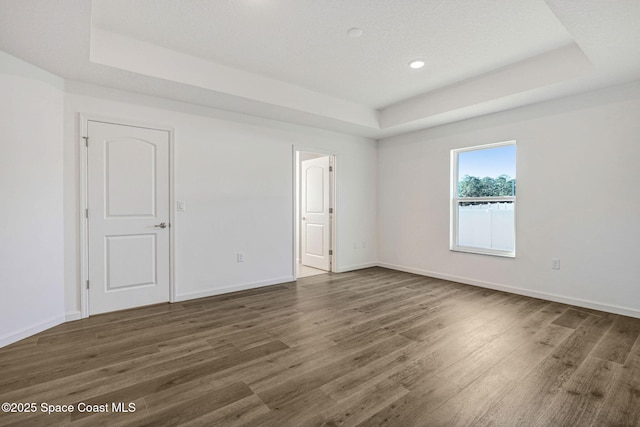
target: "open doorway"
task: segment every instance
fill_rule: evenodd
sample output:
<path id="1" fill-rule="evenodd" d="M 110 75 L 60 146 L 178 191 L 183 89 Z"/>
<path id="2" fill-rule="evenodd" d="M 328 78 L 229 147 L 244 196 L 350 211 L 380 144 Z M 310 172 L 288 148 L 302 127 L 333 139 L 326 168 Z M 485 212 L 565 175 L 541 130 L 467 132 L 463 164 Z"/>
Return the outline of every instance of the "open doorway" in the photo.
<path id="1" fill-rule="evenodd" d="M 295 188 L 296 198 L 295 202 L 296 210 L 295 220 L 296 224 L 296 240 L 295 273 L 297 278 L 323 274 L 333 271 L 335 228 L 335 156 L 327 154 L 308 151 L 296 151 L 295 155 L 296 161 L 296 184 Z"/>

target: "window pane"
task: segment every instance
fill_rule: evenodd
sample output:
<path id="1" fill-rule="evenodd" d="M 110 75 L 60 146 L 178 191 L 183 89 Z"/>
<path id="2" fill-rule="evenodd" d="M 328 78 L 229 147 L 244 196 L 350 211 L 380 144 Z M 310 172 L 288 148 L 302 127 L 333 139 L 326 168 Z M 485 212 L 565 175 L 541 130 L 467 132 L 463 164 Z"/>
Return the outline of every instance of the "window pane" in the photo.
<path id="1" fill-rule="evenodd" d="M 513 251 L 515 242 L 514 203 L 510 202 L 482 203 L 478 202 L 458 202 L 458 246 L 508 251 Z"/>
<path id="2" fill-rule="evenodd" d="M 515 196 L 516 178 L 515 145 L 506 145 L 498 147 L 459 152 L 457 157 L 458 161 L 458 197 L 482 197 Z"/>

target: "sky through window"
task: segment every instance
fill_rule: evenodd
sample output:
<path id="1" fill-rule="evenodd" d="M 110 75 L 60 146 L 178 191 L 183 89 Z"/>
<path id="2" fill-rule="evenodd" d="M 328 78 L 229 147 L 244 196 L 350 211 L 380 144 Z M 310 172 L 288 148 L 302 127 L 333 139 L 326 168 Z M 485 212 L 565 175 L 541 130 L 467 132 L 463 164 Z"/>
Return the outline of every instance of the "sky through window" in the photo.
<path id="1" fill-rule="evenodd" d="M 487 177 L 496 178 L 501 175 L 505 174 L 512 178 L 516 178 L 515 162 L 516 150 L 515 145 L 506 145 L 493 148 L 458 152 L 458 176 L 460 180 L 466 175 L 482 178 Z"/>

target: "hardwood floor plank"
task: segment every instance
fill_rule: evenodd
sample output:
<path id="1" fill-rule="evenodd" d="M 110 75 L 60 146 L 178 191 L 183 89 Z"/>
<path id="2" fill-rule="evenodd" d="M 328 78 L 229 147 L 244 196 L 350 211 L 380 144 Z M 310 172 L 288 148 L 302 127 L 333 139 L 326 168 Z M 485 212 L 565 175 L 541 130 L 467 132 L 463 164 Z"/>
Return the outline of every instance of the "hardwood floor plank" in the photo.
<path id="1" fill-rule="evenodd" d="M 508 394 L 516 387 L 525 375 L 535 366 L 551 354 L 569 335 L 570 331 L 566 328 L 557 326 L 550 323 L 537 330 L 531 339 L 526 341 L 504 357 L 498 360 L 487 370 L 476 377 L 477 372 L 473 371 L 475 363 L 460 363 L 452 366 L 438 375 L 449 383 L 458 385 L 457 392 L 455 396 L 429 415 L 431 419 L 437 419 L 444 425 L 473 425 L 489 412 L 493 406 Z M 492 362 L 486 359 L 485 367 Z M 482 371 L 483 367 L 479 365 L 478 370 Z M 482 353 L 487 350 L 483 346 Z"/>
<path id="2" fill-rule="evenodd" d="M 614 378 L 613 385 L 609 393 L 604 396 L 604 402 L 592 426 L 640 426 L 640 337 L 636 342 L 625 363 Z"/>
<path id="3" fill-rule="evenodd" d="M 586 426 L 591 425 L 604 402 L 604 397 L 608 395 L 613 384 L 613 379 L 623 367 L 615 363 L 589 356 L 584 361 L 564 386 L 550 405 L 540 415 L 535 426 L 563 425 L 569 426 L 574 425 Z"/>
<path id="4" fill-rule="evenodd" d="M 70 425 L 70 414 L 55 413 L 49 414 L 45 413 L 33 414 L 6 414 L 0 413 L 0 426 L 21 427 L 27 426 L 28 427 L 47 427 L 59 425 Z"/>
<path id="5" fill-rule="evenodd" d="M 402 332 L 401 335 L 414 340 L 421 341 L 426 339 L 433 334 L 463 322 L 465 323 L 477 320 L 481 322 L 487 321 L 491 319 L 491 305 L 499 303 L 511 298 L 515 300 L 515 297 L 504 294 L 495 294 L 490 296 L 480 304 L 476 302 L 458 301 L 447 311 L 425 323 Z"/>
<path id="6" fill-rule="evenodd" d="M 588 316 L 589 314 L 582 311 L 578 311 L 573 309 L 567 309 L 562 315 L 558 317 L 554 323 L 558 325 L 563 326 L 574 329 L 578 327 Z"/>
<path id="7" fill-rule="evenodd" d="M 106 314 L 60 325 L 0 350 L 0 401 L 60 404 L 134 403 L 136 412 L 51 414 L 0 414 L 0 425 L 110 426 L 115 425 L 263 426 L 376 425 L 401 426 L 480 425 L 621 425 L 640 426 L 640 319 L 637 319 L 376 267 L 352 272 L 314 276 L 279 285 L 173 304 L 163 304 Z"/>
<path id="8" fill-rule="evenodd" d="M 611 320 L 589 315 L 572 334 L 526 376 L 522 378 L 521 383 L 492 408 L 478 423 L 478 425 L 495 425 L 499 420 L 512 426 L 522 426 L 531 425 L 548 407 L 562 388 L 606 332 L 611 326 Z"/>
<path id="9" fill-rule="evenodd" d="M 640 335 L 640 319 L 637 319 L 624 316 L 618 316 L 615 320 L 613 326 L 607 333 L 602 340 L 594 350 L 593 356 L 621 364 L 624 364 L 634 344 Z"/>
<path id="10" fill-rule="evenodd" d="M 295 377 L 285 382 L 274 387 L 258 393 L 259 397 L 272 409 L 281 405 L 294 396 L 320 387 L 326 383 L 347 373 L 354 369 L 361 367 L 389 353 L 409 344 L 412 341 L 400 336 L 396 336 L 364 349 L 351 355 L 338 360 L 333 363 L 319 367 L 311 371 Z"/>
<path id="11" fill-rule="evenodd" d="M 228 381 L 239 377 L 250 386 L 254 392 L 259 393 L 288 381 L 292 378 L 312 371 L 320 366 L 326 366 L 336 361 L 354 354 L 362 349 L 345 348 L 335 345 L 327 347 L 301 346 L 288 349 L 272 355 L 265 360 L 266 363 L 252 363 L 241 367 L 237 369 L 233 368 L 218 375 L 219 380 Z"/>
<path id="12" fill-rule="evenodd" d="M 319 414 L 337 404 L 319 389 L 315 388 L 292 396 L 291 398 L 276 407 L 272 408 L 268 414 L 260 418 L 257 425 L 264 426 L 274 427 L 293 426 L 299 427 L 310 426 L 317 426 L 319 422 Z M 242 425 L 249 427 L 257 424 L 250 422 Z"/>
<path id="13" fill-rule="evenodd" d="M 268 407 L 254 394 L 210 412 L 198 418 L 183 423 L 182 425 L 186 427 L 212 426 L 227 427 L 245 425 L 260 425 L 263 419 L 270 411 Z"/>
<path id="14" fill-rule="evenodd" d="M 382 409 L 368 418 L 364 420 L 358 425 L 363 426 L 429 426 L 431 418 L 430 414 L 449 399 L 455 394 L 456 387 L 449 383 L 442 381 L 424 382 L 421 387 L 416 387 L 398 399 L 388 404 Z"/>
<path id="15" fill-rule="evenodd" d="M 135 399 L 170 389 L 178 385 L 187 383 L 212 374 L 247 362 L 288 348 L 284 343 L 277 341 L 249 349 L 239 353 L 187 366 L 171 373 L 146 379 L 142 379 L 127 387 L 96 395 L 81 401 L 91 404 L 99 404 L 105 402 L 133 401 Z"/>
<path id="16" fill-rule="evenodd" d="M 318 418 L 318 422 L 322 419 L 321 425 L 332 426 L 354 426 L 366 420 L 383 408 L 410 392 L 407 389 L 390 380 L 384 379 L 378 382 L 373 383 L 368 387 L 360 390 L 356 393 L 351 394 L 348 398 L 326 410 L 322 412 Z"/>
<path id="17" fill-rule="evenodd" d="M 485 372 L 478 378 L 467 385 L 462 392 L 458 392 L 450 399 L 445 402 L 432 412 L 428 413 L 428 424 L 435 426 L 451 426 L 472 425 L 481 416 L 489 411 L 494 403 L 503 397 L 510 390 L 516 386 L 515 382 L 495 372 Z"/>
<path id="18" fill-rule="evenodd" d="M 496 307 L 507 307 L 504 319 L 497 315 L 500 311 L 490 307 L 467 318 L 462 322 L 456 322 L 451 326 L 438 331 L 425 338 L 424 343 L 429 345 L 429 350 L 412 357 L 406 368 L 392 376 L 394 380 L 398 381 L 406 387 L 411 389 L 413 385 L 462 359 L 487 343 L 515 323 L 513 316 L 519 316 L 522 306 L 508 303 Z M 525 306 L 527 310 L 543 307 L 545 303 L 539 300 L 524 299 L 520 297 L 513 297 L 513 302 L 519 302 Z M 469 338 L 464 340 L 458 338 L 462 335 Z"/>
<path id="19" fill-rule="evenodd" d="M 327 383 L 320 387 L 326 394 L 336 401 L 340 402 L 361 391 L 389 377 L 404 367 L 411 355 L 425 350 L 423 343 L 411 343 L 406 346 L 390 353 L 364 366 L 349 372 Z"/>
<path id="20" fill-rule="evenodd" d="M 125 402 L 121 407 L 124 411 L 119 412 L 109 403 L 109 412 L 105 413 L 85 414 L 81 417 L 71 415 L 71 425 L 75 427 L 92 427 L 101 426 L 108 427 L 116 425 L 119 426 L 137 420 L 142 420 L 151 415 L 146 406 L 145 398 L 138 398 L 130 402 Z M 120 402 L 116 402 L 117 406 Z"/>
<path id="21" fill-rule="evenodd" d="M 381 329 L 390 328 L 393 324 L 394 333 L 402 332 L 433 320 L 438 314 L 443 315 L 449 310 L 455 309 L 458 303 L 449 292 L 439 297 L 432 298 L 427 302 L 420 302 L 417 307 L 410 310 L 404 310 L 392 311 L 391 313 L 383 312 L 373 316 L 371 315 L 362 317 L 363 321 L 349 327 L 327 335 L 327 337 L 336 342 L 340 342 L 351 340 L 364 334 L 371 334 L 376 335 L 380 333 Z"/>
<path id="22" fill-rule="evenodd" d="M 134 360 L 138 358 L 154 354 L 160 351 L 156 345 L 148 345 L 135 348 L 127 348 L 122 351 L 109 354 L 100 354 L 96 352 L 89 351 L 50 360 L 51 365 L 44 365 L 41 363 L 36 365 L 23 368 L 13 372 L 13 376 L 8 374 L 0 379 L 0 387 L 6 387 L 12 389 L 19 389 L 43 383 L 77 374 L 83 372 L 89 371 L 124 360 Z"/>
<path id="23" fill-rule="evenodd" d="M 176 404 L 160 408 L 152 414 L 140 420 L 132 420 L 124 422 L 122 426 L 147 426 L 151 427 L 162 426 L 177 426 L 196 419 L 254 394 L 246 384 L 239 382 L 214 391 L 196 396 L 186 400 L 181 400 Z"/>
<path id="24" fill-rule="evenodd" d="M 548 339 L 549 334 L 537 335 L 546 332 L 553 319 L 554 314 L 542 309 L 528 316 L 524 315 L 519 319 L 509 319 L 501 317 L 490 323 L 477 333 L 472 340 L 468 340 L 466 350 L 459 352 L 464 356 L 445 368 L 435 373 L 438 377 L 457 384 L 461 390 L 491 368 L 507 359 L 522 346 L 528 344 L 534 336 L 538 339 Z"/>
<path id="25" fill-rule="evenodd" d="M 482 339 L 475 341 L 481 345 L 474 346 L 469 342 L 466 350 L 458 348 L 450 355 L 440 355 L 435 363 L 429 363 L 429 368 L 423 371 L 424 375 L 412 379 L 408 384 L 412 391 L 409 395 L 372 417 L 369 421 L 372 425 L 445 425 L 459 421 L 459 425 L 467 425 L 467 421 L 481 417 L 494 402 L 488 398 L 500 398 L 515 384 L 513 372 L 520 367 L 525 368 L 542 359 L 552 352 L 555 347 L 569 335 L 569 329 L 550 324 L 567 307 L 554 303 L 544 305 L 529 317 L 525 317 L 518 321 L 509 320 L 514 324 L 502 334 L 495 335 L 488 330 L 486 337 L 495 336 L 482 346 Z M 450 364 L 439 362 L 443 360 L 453 360 Z"/>
<path id="26" fill-rule="evenodd" d="M 15 402 L 35 399 L 44 402 L 54 402 L 69 403 L 75 400 L 79 396 L 89 396 L 91 392 L 104 392 L 129 385 L 146 372 L 150 375 L 160 374 L 162 372 L 171 372 L 177 369 L 176 365 L 191 363 L 193 355 L 197 355 L 202 361 L 215 356 L 220 357 L 227 353 L 211 352 L 211 346 L 206 342 L 195 340 L 195 341 L 175 347 L 147 356 L 132 360 L 125 360 L 90 371 L 79 373 L 66 377 L 23 388 L 0 388 L 0 393 L 6 400 Z"/>

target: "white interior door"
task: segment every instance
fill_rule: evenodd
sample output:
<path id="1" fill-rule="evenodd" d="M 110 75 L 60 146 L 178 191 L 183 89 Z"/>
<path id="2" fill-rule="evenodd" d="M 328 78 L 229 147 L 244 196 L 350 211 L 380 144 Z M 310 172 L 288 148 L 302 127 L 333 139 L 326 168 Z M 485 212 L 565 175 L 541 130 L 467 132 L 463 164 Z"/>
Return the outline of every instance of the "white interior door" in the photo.
<path id="1" fill-rule="evenodd" d="M 88 121 L 88 242 L 89 312 L 94 314 L 169 301 L 169 138 L 169 133 L 165 131 L 92 121 Z"/>
<path id="2" fill-rule="evenodd" d="M 330 157 L 326 156 L 301 162 L 301 228 L 302 246 L 301 261 L 303 265 L 325 270 L 330 270 L 330 190 Z"/>

